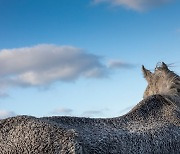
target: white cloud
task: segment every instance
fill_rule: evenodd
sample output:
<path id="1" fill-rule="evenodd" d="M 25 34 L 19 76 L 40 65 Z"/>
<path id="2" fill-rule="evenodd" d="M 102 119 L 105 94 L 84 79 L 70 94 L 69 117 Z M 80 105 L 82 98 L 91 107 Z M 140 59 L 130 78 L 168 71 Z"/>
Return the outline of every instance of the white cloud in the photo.
<path id="1" fill-rule="evenodd" d="M 87 117 L 100 117 L 104 116 L 104 114 L 108 111 L 110 110 L 107 108 L 104 109 L 98 110 L 89 110 L 82 113 L 82 116 Z"/>
<path id="2" fill-rule="evenodd" d="M 16 114 L 12 111 L 0 110 L 0 119 L 4 119 L 10 117 L 16 116 Z"/>
<path id="3" fill-rule="evenodd" d="M 101 57 L 87 52 L 79 48 L 74 47 L 70 46 L 61 46 L 46 44 L 37 45 L 32 47 L 17 48 L 11 49 L 4 49 L 0 50 L 0 94 L 0 98 L 4 98 L 8 97 L 7 92 L 9 88 L 16 87 L 46 87 L 57 81 L 66 82 L 71 82 L 83 77 L 84 78 L 102 78 L 106 77 L 111 73 L 111 69 L 118 69 L 125 68 L 129 70 L 130 64 L 123 63 L 119 60 L 111 61 L 107 64 L 101 62 Z"/>
<path id="4" fill-rule="evenodd" d="M 149 9 L 163 5 L 169 2 L 174 1 L 172 0 L 94 0 L 94 3 L 101 3 L 105 2 L 110 3 L 113 5 L 118 6 L 124 6 L 124 7 L 139 11 L 143 11 L 144 10 Z"/>
<path id="5" fill-rule="evenodd" d="M 55 109 L 55 110 L 51 112 L 51 114 L 56 115 L 71 115 L 73 112 L 73 110 L 68 108 L 59 108 Z"/>
<path id="6" fill-rule="evenodd" d="M 59 46 L 53 45 L 45 44 L 43 45 L 39 45 L 31 47 L 10 49 L 6 49 L 0 50 L 0 87 L 15 86 L 40 86 L 49 84 L 56 81 L 72 81 L 77 79 L 80 77 L 96 78 L 100 77 L 104 77 L 106 73 L 106 66 L 102 64 L 99 57 L 95 55 L 88 53 L 81 49 L 69 46 Z"/>

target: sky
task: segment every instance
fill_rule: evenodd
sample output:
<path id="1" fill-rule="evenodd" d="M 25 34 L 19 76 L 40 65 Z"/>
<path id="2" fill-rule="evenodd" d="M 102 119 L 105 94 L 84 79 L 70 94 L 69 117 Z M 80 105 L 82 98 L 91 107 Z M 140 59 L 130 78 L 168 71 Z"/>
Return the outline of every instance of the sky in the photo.
<path id="1" fill-rule="evenodd" d="M 153 71 L 157 63 L 163 61 L 168 64 L 173 71 L 180 75 L 180 1 L 176 0 L 75 0 L 0 0 L 0 119 L 18 115 L 29 115 L 38 117 L 47 116 L 70 116 L 103 118 L 120 116 L 126 113 L 141 100 L 147 84 L 142 74 L 141 69 L 142 65 Z"/>

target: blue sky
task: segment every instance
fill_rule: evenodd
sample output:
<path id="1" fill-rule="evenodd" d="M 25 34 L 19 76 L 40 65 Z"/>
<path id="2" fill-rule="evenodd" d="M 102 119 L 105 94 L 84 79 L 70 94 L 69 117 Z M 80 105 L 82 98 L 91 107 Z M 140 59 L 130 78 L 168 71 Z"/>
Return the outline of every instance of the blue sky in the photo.
<path id="1" fill-rule="evenodd" d="M 172 68 L 176 73 L 180 73 L 180 12 L 180 1 L 176 0 L 85 0 L 26 0 L 1 0 L 0 3 L 0 76 L 0 118 L 4 118 L 10 116 L 26 114 L 39 117 L 43 116 L 64 115 L 94 117 L 112 117 L 124 114 L 141 100 L 146 84 L 141 72 L 141 66 L 142 64 L 152 71 L 158 61 L 163 61 L 169 64 L 174 63 Z"/>

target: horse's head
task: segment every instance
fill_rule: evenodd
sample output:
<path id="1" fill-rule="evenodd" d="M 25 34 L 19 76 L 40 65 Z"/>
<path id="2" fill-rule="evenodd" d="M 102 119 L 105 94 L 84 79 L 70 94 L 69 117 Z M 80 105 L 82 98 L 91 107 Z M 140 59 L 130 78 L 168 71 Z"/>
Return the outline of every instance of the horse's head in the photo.
<path id="1" fill-rule="evenodd" d="M 149 96 L 157 94 L 168 95 L 173 95 L 180 96 L 180 77 L 172 71 L 170 71 L 167 65 L 163 62 L 160 64 L 159 66 L 159 62 L 155 69 L 153 74 L 150 70 L 148 70 L 143 66 L 142 65 L 142 69 L 144 76 L 148 83 L 148 85 L 144 93 L 144 95 L 143 97 L 145 98 Z"/>

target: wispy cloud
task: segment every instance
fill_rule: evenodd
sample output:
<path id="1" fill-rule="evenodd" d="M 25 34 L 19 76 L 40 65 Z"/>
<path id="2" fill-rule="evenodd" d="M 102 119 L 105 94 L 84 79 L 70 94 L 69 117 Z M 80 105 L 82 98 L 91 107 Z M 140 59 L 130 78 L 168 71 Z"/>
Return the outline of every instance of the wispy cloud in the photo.
<path id="1" fill-rule="evenodd" d="M 108 67 L 114 69 L 122 69 L 120 68 L 130 69 L 135 67 L 135 65 L 128 63 L 123 62 L 119 60 L 109 60 L 108 63 Z"/>
<path id="2" fill-rule="evenodd" d="M 82 116 L 87 117 L 102 117 L 105 113 L 106 112 L 110 110 L 106 108 L 107 109 L 95 110 L 89 110 L 82 113 Z"/>
<path id="3" fill-rule="evenodd" d="M 58 108 L 54 110 L 49 114 L 58 115 L 72 115 L 73 111 L 72 109 L 68 108 Z"/>
<path id="4" fill-rule="evenodd" d="M 3 99 L 1 98 L 6 98 L 10 97 L 9 94 L 8 94 L 5 92 L 0 92 L 0 98 Z"/>
<path id="5" fill-rule="evenodd" d="M 16 114 L 12 111 L 0 110 L 0 119 L 4 119 L 10 117 L 16 116 Z"/>
<path id="6" fill-rule="evenodd" d="M 83 112 L 83 114 L 82 115 L 86 117 L 92 117 L 96 116 L 100 116 L 104 113 L 102 111 L 94 110 L 90 110 L 92 111 L 87 111 Z"/>
<path id="7" fill-rule="evenodd" d="M 62 116 L 78 116 L 82 117 L 80 116 L 87 117 L 102 117 L 110 110 L 106 108 L 98 110 L 89 110 L 82 112 L 83 113 L 78 115 L 75 110 L 74 110 L 70 108 L 57 108 L 55 109 L 49 113 L 49 115 Z"/>
<path id="8" fill-rule="evenodd" d="M 172 0 L 94 0 L 95 5 L 96 4 L 103 3 L 109 3 L 115 6 L 121 6 L 132 9 L 138 11 L 142 11 L 156 7 L 163 5 L 169 2 L 174 1 Z"/>

